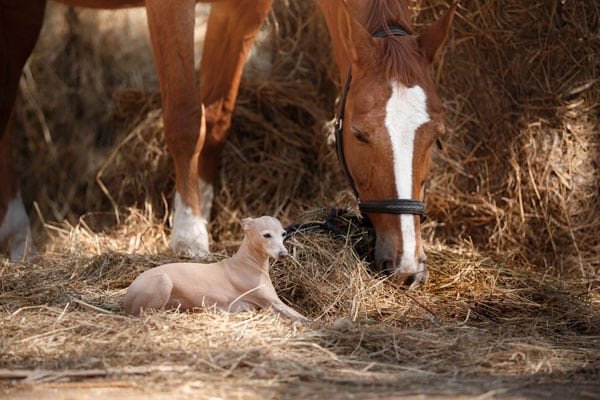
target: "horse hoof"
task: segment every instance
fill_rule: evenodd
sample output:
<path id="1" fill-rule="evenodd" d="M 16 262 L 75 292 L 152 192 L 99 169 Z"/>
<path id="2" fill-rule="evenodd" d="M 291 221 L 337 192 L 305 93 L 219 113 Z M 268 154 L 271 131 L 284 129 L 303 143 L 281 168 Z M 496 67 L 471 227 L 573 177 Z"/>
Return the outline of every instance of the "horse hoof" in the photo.
<path id="1" fill-rule="evenodd" d="M 175 225 L 172 234 L 170 246 L 171 250 L 178 256 L 186 258 L 199 258 L 204 257 L 210 254 L 209 247 L 209 240 L 206 221 L 202 219 L 195 224 Z"/>
<path id="2" fill-rule="evenodd" d="M 189 258 L 198 258 L 203 257 L 209 254 L 209 237 L 207 227 L 208 223 L 206 219 L 199 216 L 194 215 L 191 208 L 184 205 L 178 193 L 175 194 L 175 210 L 173 218 L 173 229 L 171 239 L 170 247 L 173 252 L 179 256 Z"/>
<path id="3" fill-rule="evenodd" d="M 199 240 L 181 240 L 181 237 L 178 241 L 175 237 L 173 237 L 170 244 L 170 248 L 176 255 L 180 257 L 193 259 L 194 258 L 201 258 L 206 256 L 210 254 L 208 240 L 207 236 L 205 241 Z"/>
<path id="4" fill-rule="evenodd" d="M 39 253 L 35 245 L 32 242 L 26 241 L 19 243 L 13 243 L 11 247 L 10 254 L 10 261 L 14 263 L 38 263 L 40 258 Z"/>

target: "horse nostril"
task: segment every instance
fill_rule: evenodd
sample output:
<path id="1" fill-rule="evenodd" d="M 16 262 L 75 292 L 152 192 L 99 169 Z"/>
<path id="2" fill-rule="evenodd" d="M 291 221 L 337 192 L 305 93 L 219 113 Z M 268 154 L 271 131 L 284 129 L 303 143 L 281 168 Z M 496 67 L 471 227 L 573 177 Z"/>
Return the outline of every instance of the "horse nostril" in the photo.
<path id="1" fill-rule="evenodd" d="M 419 278 L 420 281 L 420 278 L 418 272 L 417 274 L 412 274 L 407 276 L 404 280 L 403 285 L 411 287 L 414 285 L 418 285 L 417 279 Z"/>
<path id="2" fill-rule="evenodd" d="M 286 251 L 281 251 L 278 256 L 280 259 L 284 259 L 288 257 L 288 252 Z"/>
<path id="3" fill-rule="evenodd" d="M 392 273 L 394 270 L 394 263 L 392 260 L 388 259 L 383 259 L 378 262 L 377 263 L 377 270 L 380 272 L 385 272 Z"/>

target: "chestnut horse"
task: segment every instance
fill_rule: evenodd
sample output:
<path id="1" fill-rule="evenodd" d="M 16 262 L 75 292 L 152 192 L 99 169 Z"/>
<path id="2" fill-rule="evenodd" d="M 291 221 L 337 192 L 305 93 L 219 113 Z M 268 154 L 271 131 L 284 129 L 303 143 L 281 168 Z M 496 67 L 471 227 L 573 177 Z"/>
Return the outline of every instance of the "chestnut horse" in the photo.
<path id="1" fill-rule="evenodd" d="M 376 232 L 376 263 L 380 268 L 396 274 L 400 280 L 413 275 L 417 282 L 426 279 L 425 257 L 421 239 L 419 214 L 424 215 L 424 185 L 429 169 L 432 143 L 443 132 L 442 107 L 429 74 L 429 68 L 446 39 L 456 3 L 441 18 L 419 34 L 414 33 L 406 0 L 317 0 L 329 30 L 344 91 L 338 126 L 338 146 L 342 163 L 360 201 Z M 170 246 L 176 253 L 192 257 L 209 253 L 207 222 L 210 212 L 219 156 L 227 138 L 245 59 L 270 9 L 272 0 L 214 0 L 211 7 L 200 68 L 201 86 L 196 88 L 193 32 L 196 0 L 60 0 L 69 5 L 96 8 L 146 7 L 149 30 L 160 83 L 166 144 L 174 160 L 176 177 L 174 223 Z M 21 260 L 36 250 L 31 239 L 28 218 L 17 187 L 8 131 L 21 71 L 35 44 L 43 21 L 46 0 L 0 0 L 0 188 L 0 241 L 8 243 L 11 260 Z"/>

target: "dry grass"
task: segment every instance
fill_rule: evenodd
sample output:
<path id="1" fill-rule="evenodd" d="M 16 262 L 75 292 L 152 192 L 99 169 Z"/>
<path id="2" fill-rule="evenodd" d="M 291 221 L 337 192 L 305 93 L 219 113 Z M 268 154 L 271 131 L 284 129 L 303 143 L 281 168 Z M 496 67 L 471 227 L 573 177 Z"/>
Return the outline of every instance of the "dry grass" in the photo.
<path id="1" fill-rule="evenodd" d="M 600 90 L 598 54 L 600 47 L 597 30 L 600 8 L 595 2 L 494 2 L 464 1 L 455 23 L 449 46 L 438 69 L 439 85 L 445 101 L 449 132 L 444 151 L 438 154 L 432 173 L 431 213 L 445 225 L 435 233 L 444 237 L 471 238 L 479 248 L 527 261 L 555 274 L 597 277 L 600 260 L 597 256 L 600 244 L 597 233 L 600 229 L 599 172 L 598 167 Z"/>
<path id="2" fill-rule="evenodd" d="M 140 271 L 174 259 L 165 255 L 140 255 L 102 251 L 95 256 L 91 238 L 107 245 L 127 242 L 127 232 L 107 236 L 88 232 L 82 227 L 68 231 L 71 236 L 90 243 L 85 256 L 81 255 L 81 241 L 71 249 L 63 248 L 60 255 L 45 256 L 41 265 L 2 264 L 2 345 L 0 364 L 34 384 L 98 378 L 123 380 L 134 386 L 143 379 L 147 390 L 173 390 L 190 381 L 219 380 L 232 385 L 253 385 L 272 393 L 285 385 L 340 384 L 356 386 L 373 385 L 375 393 L 388 388 L 397 391 L 416 390 L 421 393 L 473 394 L 492 390 L 499 380 L 509 379 L 502 387 L 509 391 L 541 381 L 559 383 L 567 380 L 586 385 L 593 384 L 600 365 L 598 343 L 600 322 L 598 289 L 584 282 L 565 282 L 530 271 L 520 270 L 484 256 L 448 249 L 429 249 L 432 280 L 425 288 L 409 292 L 367 272 L 365 263 L 358 260 L 346 243 L 316 234 L 298 235 L 288 243 L 292 258 L 273 266 L 272 276 L 279 294 L 296 308 L 317 322 L 300 326 L 265 312 L 230 314 L 208 310 L 192 314 L 155 313 L 140 319 L 123 317 L 122 298 L 125 288 Z M 138 230 L 153 231 L 161 226 L 140 219 L 126 222 Z"/>
<path id="3" fill-rule="evenodd" d="M 207 396 L 218 392 L 215 380 L 263 398 L 281 398 L 295 390 L 319 398 L 350 388 L 356 394 L 426 394 L 442 396 L 516 395 L 530 388 L 559 397 L 594 397 L 598 392 L 600 320 L 598 161 L 598 24 L 600 13 L 595 2 L 487 2 L 462 0 L 448 46 L 435 73 L 445 105 L 448 131 L 442 151 L 436 151 L 429 192 L 429 221 L 424 228 L 432 280 L 425 287 L 410 292 L 373 273 L 352 250 L 353 240 L 367 241 L 368 235 L 352 226 L 345 241 L 314 233 L 299 234 L 288 242 L 291 259 L 274 265 L 271 274 L 281 297 L 317 322 L 300 326 L 263 312 L 232 315 L 208 310 L 193 314 L 160 313 L 133 320 L 122 315 L 122 297 L 127 286 L 142 270 L 174 259 L 166 250 L 170 230 L 167 219 L 173 184 L 171 161 L 164 146 L 156 82 L 142 16 L 134 14 L 120 23 L 112 14 L 72 13 L 53 5 L 42 38 L 21 85 L 15 140 L 24 199 L 37 202 L 36 234 L 44 252 L 38 265 L 1 263 L 0 304 L 2 311 L 0 354 L 0 377 L 12 376 L 33 383 L 101 379 L 152 392 L 185 388 Z M 214 260 L 233 253 L 241 238 L 240 217 L 274 214 L 287 223 L 324 219 L 325 206 L 353 203 L 333 152 L 326 142 L 337 87 L 325 30 L 315 4 L 292 0 L 276 2 L 262 41 L 244 79 L 219 178 L 212 229 Z M 440 0 L 415 3 L 418 28 L 445 9 Z M 106 20 L 123 29 L 106 30 Z"/>

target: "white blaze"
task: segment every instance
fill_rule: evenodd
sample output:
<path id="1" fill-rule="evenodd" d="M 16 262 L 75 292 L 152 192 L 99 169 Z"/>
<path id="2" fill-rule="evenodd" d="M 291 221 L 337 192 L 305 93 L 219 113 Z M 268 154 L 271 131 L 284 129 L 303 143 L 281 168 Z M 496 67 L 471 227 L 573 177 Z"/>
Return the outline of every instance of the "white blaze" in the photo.
<path id="1" fill-rule="evenodd" d="M 413 199 L 412 174 L 414 142 L 417 129 L 422 125 L 430 120 L 427 110 L 426 95 L 421 87 L 415 86 L 408 88 L 394 81 L 392 81 L 392 94 L 387 103 L 385 123 L 389 133 L 392 145 L 394 164 L 394 173 L 398 197 L 402 199 Z M 416 235 L 413 215 L 400 215 L 401 220 L 403 247 L 403 254 L 400 266 L 400 272 L 416 272 L 418 267 L 415 262 L 416 242 Z"/>

